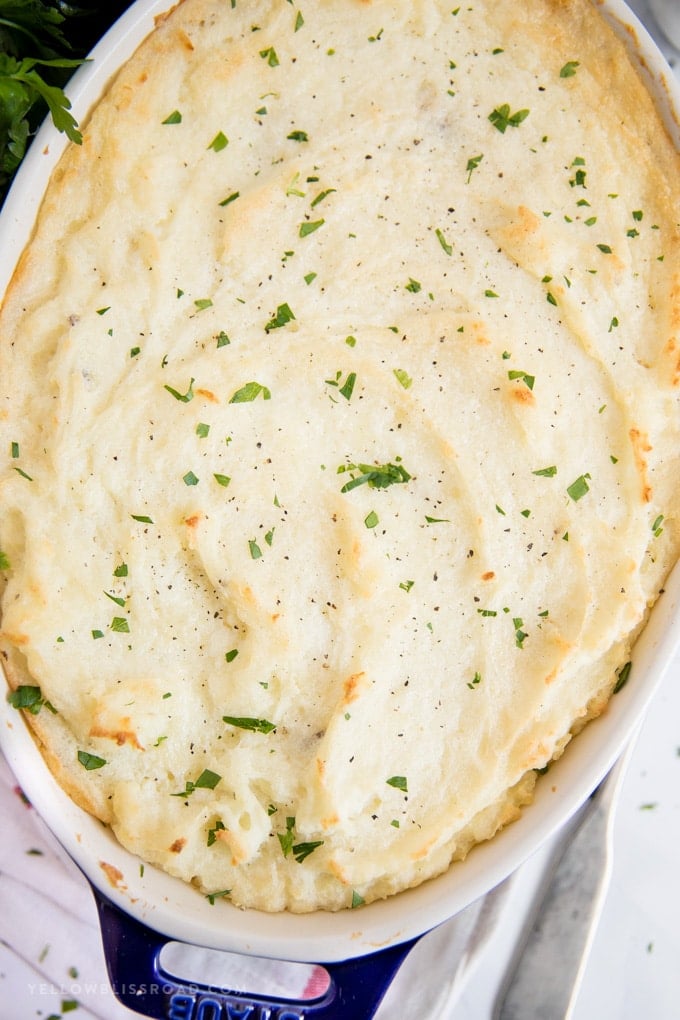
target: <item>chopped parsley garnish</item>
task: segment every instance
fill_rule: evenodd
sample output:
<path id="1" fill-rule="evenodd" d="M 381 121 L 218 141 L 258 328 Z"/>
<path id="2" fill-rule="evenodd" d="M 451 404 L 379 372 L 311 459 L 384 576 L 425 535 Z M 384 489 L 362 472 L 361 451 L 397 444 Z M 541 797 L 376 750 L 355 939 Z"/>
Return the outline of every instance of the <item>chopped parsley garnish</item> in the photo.
<path id="1" fill-rule="evenodd" d="M 349 372 L 346 379 L 340 386 L 341 371 L 337 370 L 335 379 L 326 379 L 325 383 L 330 386 L 337 387 L 339 392 L 345 399 L 349 401 L 352 395 L 356 381 L 356 372 Z"/>
<path id="2" fill-rule="evenodd" d="M 286 136 L 288 140 L 292 140 L 298 142 L 306 142 L 309 140 L 308 137 L 307 132 L 300 130 L 294 130 Z"/>
<path id="3" fill-rule="evenodd" d="M 405 793 L 408 793 L 407 779 L 406 777 L 396 775 L 386 780 L 387 784 Z"/>
<path id="4" fill-rule="evenodd" d="M 467 162 L 466 169 L 467 175 L 467 182 L 469 185 L 471 178 L 473 171 L 478 168 L 480 164 L 483 159 L 483 154 L 473 157 L 469 158 Z"/>
<path id="5" fill-rule="evenodd" d="M 191 377 L 187 391 L 183 394 L 169 385 L 165 384 L 164 389 L 170 393 L 178 402 L 186 403 L 190 402 L 194 397 L 193 384 L 195 380 Z"/>
<path id="6" fill-rule="evenodd" d="M 405 286 L 406 290 L 412 293 L 416 293 L 420 292 L 422 288 L 422 284 L 411 277 L 409 277 L 409 282 Z"/>
<path id="7" fill-rule="evenodd" d="M 314 850 L 323 845 L 324 841 L 322 840 L 318 840 L 314 841 L 304 842 L 293 844 L 292 849 L 293 856 L 297 863 L 302 863 Z"/>
<path id="8" fill-rule="evenodd" d="M 126 604 L 126 599 L 122 597 L 114 595 L 108 592 L 104 591 L 105 596 L 121 607 L 124 608 Z"/>
<path id="9" fill-rule="evenodd" d="M 311 204 L 311 208 L 313 208 L 325 199 L 329 194 L 336 192 L 337 189 L 333 188 L 329 188 L 322 191 L 312 200 Z"/>
<path id="10" fill-rule="evenodd" d="M 201 299 L 196 299 L 194 302 L 195 308 L 199 311 L 205 310 L 211 307 L 213 303 L 210 298 L 203 298 Z"/>
<path id="11" fill-rule="evenodd" d="M 207 148 L 211 149 L 215 152 L 220 152 L 228 146 L 229 140 L 222 131 L 219 131 Z"/>
<path id="12" fill-rule="evenodd" d="M 10 561 L 5 552 L 0 551 L 0 570 L 5 571 L 10 570 Z"/>
<path id="13" fill-rule="evenodd" d="M 223 722 L 234 727 L 254 732 L 258 732 L 264 734 L 268 734 L 276 729 L 276 724 L 265 719 L 249 717 L 239 717 L 226 715 L 222 717 Z"/>
<path id="14" fill-rule="evenodd" d="M 528 636 L 526 632 L 523 631 L 523 620 L 516 616 L 513 620 L 513 625 L 515 629 L 515 643 L 518 648 L 522 649 L 524 641 Z"/>
<path id="15" fill-rule="evenodd" d="M 305 221 L 300 224 L 299 229 L 299 237 L 304 238 L 313 233 L 325 224 L 324 218 L 316 221 Z"/>
<path id="16" fill-rule="evenodd" d="M 473 690 L 481 683 L 482 679 L 481 672 L 480 674 L 477 670 L 474 675 L 472 680 L 467 682 L 467 685 L 469 689 Z"/>
<path id="17" fill-rule="evenodd" d="M 221 780 L 221 776 L 209 769 L 204 769 L 195 781 L 187 780 L 186 785 L 184 790 L 177 793 L 171 794 L 172 796 L 183 797 L 188 797 L 197 789 L 205 789 L 214 790 Z"/>
<path id="18" fill-rule="evenodd" d="M 529 389 L 533 390 L 535 381 L 535 377 L 522 370 L 511 370 L 507 372 L 509 381 L 522 380 Z"/>
<path id="19" fill-rule="evenodd" d="M 98 756 L 85 751 L 79 750 L 77 753 L 77 759 L 82 766 L 89 771 L 99 769 L 107 764 L 106 760 Z"/>
<path id="20" fill-rule="evenodd" d="M 662 534 L 663 530 L 662 526 L 664 519 L 664 515 L 660 513 L 656 518 L 652 524 L 651 529 L 655 538 L 658 538 Z"/>
<path id="21" fill-rule="evenodd" d="M 254 401 L 258 396 L 262 395 L 263 399 L 267 400 L 271 399 L 271 393 L 268 388 L 255 381 L 251 381 L 235 392 L 230 399 L 229 403 L 241 403 Z"/>
<path id="22" fill-rule="evenodd" d="M 283 327 L 291 321 L 295 320 L 295 315 L 287 303 L 283 303 L 277 307 L 276 313 L 265 326 L 265 331 L 269 332 L 274 329 Z"/>
<path id="23" fill-rule="evenodd" d="M 360 463 L 356 464 L 342 465 L 336 470 L 338 474 L 348 472 L 361 472 L 354 476 L 342 487 L 341 492 L 346 493 L 363 484 L 367 484 L 372 488 L 385 488 L 393 484 L 407 483 L 412 477 L 400 463 L 389 463 L 382 465 L 372 465 Z"/>
<path id="24" fill-rule="evenodd" d="M 17 709 L 23 709 L 36 716 L 44 706 L 53 713 L 56 714 L 56 710 L 47 699 L 43 698 L 41 690 L 39 686 L 31 685 L 19 685 L 16 689 L 8 693 L 7 700 L 11 707 Z"/>
<path id="25" fill-rule="evenodd" d="M 248 543 L 251 558 L 254 560 L 258 559 L 262 557 L 262 551 L 255 539 L 251 539 Z"/>
<path id="26" fill-rule="evenodd" d="M 277 837 L 279 841 L 284 857 L 288 856 L 292 853 L 293 857 L 298 863 L 302 863 L 314 850 L 323 845 L 323 840 L 296 843 L 295 822 L 295 816 L 288 816 L 286 819 L 286 829 L 285 833 L 277 833 Z"/>
<path id="27" fill-rule="evenodd" d="M 123 617 L 114 617 L 111 622 L 110 627 L 111 630 L 116 633 L 130 633 L 129 623 L 127 619 Z"/>
<path id="28" fill-rule="evenodd" d="M 576 60 L 572 60 L 565 63 L 560 70 L 559 74 L 560 78 L 566 78 L 575 76 L 577 69 L 580 65 L 580 62 Z"/>
<path id="29" fill-rule="evenodd" d="M 571 499 L 576 502 L 585 496 L 589 489 L 588 480 L 590 479 L 590 475 L 586 473 L 578 477 L 572 484 L 567 487 L 567 492 Z"/>
<path id="30" fill-rule="evenodd" d="M 132 519 L 138 522 L 142 523 L 153 524 L 152 518 L 146 515 L 139 515 L 131 514 Z"/>
<path id="31" fill-rule="evenodd" d="M 238 649 L 234 648 L 225 653 L 225 661 L 230 664 L 238 655 Z"/>
<path id="32" fill-rule="evenodd" d="M 206 438 L 209 434 L 210 429 L 210 425 L 205 423 L 198 423 L 195 430 L 196 435 L 200 438 Z"/>
<path id="33" fill-rule="evenodd" d="M 224 823 L 221 819 L 217 819 L 214 825 L 208 829 L 207 841 L 206 845 L 209 847 L 213 845 L 216 841 L 218 831 L 226 831 Z"/>
<path id="34" fill-rule="evenodd" d="M 224 898 L 230 895 L 231 889 L 224 889 L 226 890 L 217 891 L 210 893 L 206 894 L 206 898 L 210 904 L 210 905 L 214 905 L 216 899 L 220 898 Z"/>
<path id="35" fill-rule="evenodd" d="M 364 520 L 364 523 L 367 529 L 372 529 L 376 527 L 379 522 L 379 518 L 376 512 L 371 510 Z"/>
<path id="36" fill-rule="evenodd" d="M 224 199 L 219 202 L 220 207 L 225 207 L 240 197 L 240 192 L 237 191 L 232 193 Z"/>
<path id="37" fill-rule="evenodd" d="M 163 125 L 171 125 L 178 124 L 182 122 L 182 115 L 179 110 L 175 110 L 167 116 L 162 122 Z"/>
<path id="38" fill-rule="evenodd" d="M 628 660 L 616 673 L 617 679 L 612 692 L 614 694 L 618 693 L 626 684 L 629 679 L 632 666 L 632 662 Z"/>
<path id="39" fill-rule="evenodd" d="M 198 485 L 199 481 L 198 477 L 194 473 L 193 471 L 188 471 L 183 477 L 184 485 L 190 486 L 194 486 Z"/>
<path id="40" fill-rule="evenodd" d="M 412 384 L 412 379 L 405 370 L 401 369 L 394 369 L 393 372 L 394 375 L 397 380 L 404 389 L 409 389 Z"/>
<path id="41" fill-rule="evenodd" d="M 352 892 L 351 909 L 355 909 L 365 904 L 365 900 L 355 889 Z"/>
<path id="42" fill-rule="evenodd" d="M 213 476 L 216 482 L 221 486 L 226 488 L 229 484 L 231 480 L 230 476 L 218 473 L 214 473 Z"/>
<path id="43" fill-rule="evenodd" d="M 537 476 L 548 477 L 554 477 L 557 473 L 557 467 L 554 465 L 548 467 L 532 471 L 532 475 L 533 474 Z"/>
<path id="44" fill-rule="evenodd" d="M 451 256 L 453 252 L 453 247 L 447 241 L 442 231 L 438 228 L 436 228 L 435 233 L 441 247 L 444 252 L 449 256 Z"/>
<path id="45" fill-rule="evenodd" d="M 267 61 L 268 66 L 273 67 L 279 66 L 279 60 L 274 47 L 269 47 L 259 51 L 259 56 Z"/>
<path id="46" fill-rule="evenodd" d="M 528 116 L 530 112 L 527 108 L 519 110 L 514 113 L 510 113 L 510 106 L 506 103 L 494 109 L 488 118 L 493 125 L 499 132 L 504 133 L 509 126 L 514 127 L 518 127 Z"/>

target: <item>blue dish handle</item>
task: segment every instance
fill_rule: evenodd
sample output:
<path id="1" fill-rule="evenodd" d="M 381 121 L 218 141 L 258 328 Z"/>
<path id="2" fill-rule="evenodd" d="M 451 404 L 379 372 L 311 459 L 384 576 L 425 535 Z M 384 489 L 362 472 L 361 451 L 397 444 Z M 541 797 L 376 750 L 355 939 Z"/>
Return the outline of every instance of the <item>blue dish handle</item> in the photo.
<path id="1" fill-rule="evenodd" d="M 98 890 L 93 888 L 100 920 L 105 957 L 113 993 L 124 1006 L 154 1020 L 350 1020 L 371 1020 L 393 978 L 418 938 L 365 956 L 340 962 L 322 963 L 330 978 L 329 988 L 320 998 L 303 1002 L 238 992 L 185 982 L 165 972 L 160 965 L 159 958 L 162 948 L 171 940 L 123 912 Z"/>

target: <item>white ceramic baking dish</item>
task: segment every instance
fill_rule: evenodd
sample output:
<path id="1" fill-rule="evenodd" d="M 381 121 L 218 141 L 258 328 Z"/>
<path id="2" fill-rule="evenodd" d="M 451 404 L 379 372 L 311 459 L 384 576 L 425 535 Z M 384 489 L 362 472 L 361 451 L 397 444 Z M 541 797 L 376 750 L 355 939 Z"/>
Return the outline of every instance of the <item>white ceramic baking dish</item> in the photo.
<path id="1" fill-rule="evenodd" d="M 220 1017 L 278 1020 L 342 1017 L 356 1020 L 371 1017 L 390 979 L 418 937 L 454 916 L 506 878 L 570 818 L 614 763 L 638 725 L 680 642 L 680 568 L 676 568 L 635 649 L 630 679 L 601 718 L 590 724 L 538 786 L 535 802 L 522 818 L 440 877 L 390 899 L 351 911 L 298 915 L 236 910 L 225 898 L 212 904 L 190 887 L 148 865 L 140 869 L 140 861 L 121 847 L 106 827 L 76 807 L 53 780 L 20 715 L 0 697 L 0 745 L 27 796 L 91 883 L 100 909 L 103 938 L 114 990 L 126 1005 L 149 1016 L 185 1020 L 215 1020 Z M 169 939 L 204 947 L 285 960 L 325 963 L 331 979 L 328 991 L 314 1001 L 299 1003 L 188 986 L 165 973 L 159 962 L 160 950 Z M 0 216 L 0 293 L 4 291 L 30 232 L 49 176 L 66 142 L 48 122 L 39 133 L 17 177 Z M 138 0 L 94 49 L 91 62 L 77 72 L 69 89 L 76 117 L 81 120 L 113 75 L 153 27 L 155 17 L 167 8 L 169 0 Z M 599 6 L 625 40 L 656 98 L 669 132 L 680 149 L 680 88 L 650 37 L 622 0 L 607 0 Z"/>

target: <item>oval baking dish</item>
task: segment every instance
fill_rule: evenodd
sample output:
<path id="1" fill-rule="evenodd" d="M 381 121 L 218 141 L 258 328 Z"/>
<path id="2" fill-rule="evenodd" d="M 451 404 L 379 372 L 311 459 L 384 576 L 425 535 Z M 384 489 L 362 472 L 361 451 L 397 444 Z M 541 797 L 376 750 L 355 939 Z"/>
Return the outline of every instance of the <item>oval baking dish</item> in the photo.
<path id="1" fill-rule="evenodd" d="M 226 900 L 216 906 L 189 886 L 149 865 L 141 869 L 139 859 L 121 846 L 106 827 L 76 806 L 57 784 L 18 713 L 3 699 L 0 708 L 0 745 L 27 796 L 92 885 L 100 911 L 103 937 L 113 985 L 126 1005 L 151 1017 L 211 1019 L 222 1015 L 293 1020 L 349 1017 L 358 1020 L 372 1016 L 388 983 L 418 938 L 452 917 L 507 877 L 572 816 L 615 762 L 638 725 L 680 641 L 680 572 L 677 565 L 635 647 L 630 681 L 621 687 L 602 716 L 588 724 L 565 756 L 550 767 L 550 780 L 538 783 L 533 804 L 522 817 L 438 878 L 355 911 L 268 914 L 235 908 Z M 256 956 L 324 964 L 332 977 L 329 989 L 311 1003 L 294 1003 L 194 988 L 164 973 L 158 958 L 168 940 Z M 5 288 L 31 232 L 45 186 L 66 142 L 48 123 L 37 137 L 7 200 L 0 221 L 1 268 L 0 291 Z M 154 19 L 168 7 L 160 0 L 138 0 L 94 49 L 92 62 L 78 72 L 69 88 L 75 115 L 82 118 L 119 68 L 154 27 Z M 651 39 L 621 0 L 609 0 L 600 6 L 632 51 L 678 148 L 680 111 L 678 87 Z M 156 990 L 140 996 L 139 988 Z"/>

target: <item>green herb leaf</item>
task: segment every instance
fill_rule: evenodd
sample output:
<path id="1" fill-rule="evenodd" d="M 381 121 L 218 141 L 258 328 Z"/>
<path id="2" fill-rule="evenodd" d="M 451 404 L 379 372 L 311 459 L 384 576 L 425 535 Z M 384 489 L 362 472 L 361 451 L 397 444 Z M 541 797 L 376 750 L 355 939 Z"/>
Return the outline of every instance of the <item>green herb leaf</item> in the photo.
<path id="1" fill-rule="evenodd" d="M 453 252 L 453 247 L 447 241 L 442 231 L 438 227 L 435 231 L 436 236 L 443 251 L 449 256 L 451 256 Z"/>
<path id="2" fill-rule="evenodd" d="M 511 114 L 509 104 L 503 104 L 499 107 L 495 108 L 487 118 L 499 132 L 504 133 L 509 126 L 514 127 L 518 127 L 528 116 L 530 112 L 528 109 L 521 109 Z"/>
<path id="3" fill-rule="evenodd" d="M 214 825 L 208 829 L 207 842 L 208 847 L 212 846 L 216 841 L 218 831 L 225 831 L 225 827 L 223 822 L 221 819 L 217 819 Z"/>
<path id="4" fill-rule="evenodd" d="M 301 864 L 314 850 L 323 845 L 324 840 L 318 840 L 316 841 L 305 842 L 293 844 L 292 851 L 295 861 Z"/>
<path id="5" fill-rule="evenodd" d="M 170 393 L 178 402 L 186 403 L 190 402 L 194 397 L 193 384 L 195 380 L 191 378 L 187 391 L 183 394 L 169 385 L 164 385 L 164 389 Z"/>
<path id="6" fill-rule="evenodd" d="M 364 520 L 364 523 L 367 529 L 373 529 L 378 525 L 379 521 L 378 514 L 374 511 L 370 511 Z"/>
<path id="7" fill-rule="evenodd" d="M 565 63 L 560 70 L 559 74 L 560 78 L 566 78 L 575 76 L 577 68 L 580 66 L 580 62 L 576 60 L 572 60 Z"/>
<path id="8" fill-rule="evenodd" d="M 324 225 L 325 222 L 324 218 L 316 221 L 305 221 L 300 224 L 299 229 L 299 237 L 304 238 L 317 230 Z"/>
<path id="9" fill-rule="evenodd" d="M 255 381 L 251 381 L 235 392 L 230 399 L 229 403 L 241 403 L 254 401 L 258 396 L 262 395 L 263 399 L 267 400 L 271 399 L 271 393 L 269 389 Z"/>
<path id="10" fill-rule="evenodd" d="M 571 499 L 576 502 L 585 496 L 589 489 L 588 480 L 590 479 L 590 475 L 586 473 L 580 476 L 572 483 L 567 488 L 567 492 Z"/>
<path id="11" fill-rule="evenodd" d="M 470 183 L 471 177 L 474 170 L 478 168 L 480 164 L 483 159 L 483 154 L 473 157 L 469 158 L 467 162 L 466 169 L 468 175 L 467 178 L 467 183 Z"/>
<path id="12" fill-rule="evenodd" d="M 387 784 L 405 793 L 409 792 L 408 791 L 406 777 L 396 775 L 386 780 Z"/>
<path id="13" fill-rule="evenodd" d="M 279 66 L 279 60 L 274 47 L 269 47 L 259 51 L 259 56 L 267 61 L 268 66 L 273 67 Z"/>
<path id="14" fill-rule="evenodd" d="M 617 679 L 612 692 L 614 694 L 618 693 L 627 683 L 629 679 L 632 667 L 632 662 L 628 661 L 616 672 Z"/>
<path id="15" fill-rule="evenodd" d="M 222 777 L 218 774 L 208 769 L 204 769 L 194 784 L 196 788 L 214 789 L 221 780 Z"/>
<path id="16" fill-rule="evenodd" d="M 329 188 L 322 191 L 312 200 L 311 204 L 311 208 L 313 208 L 325 199 L 329 195 L 336 192 L 337 189 L 333 188 Z"/>
<path id="17" fill-rule="evenodd" d="M 371 488 L 385 488 L 393 484 L 407 483 L 412 477 L 400 463 L 390 463 L 374 466 L 360 463 L 356 464 L 342 465 L 337 469 L 337 473 L 352 472 L 360 471 L 360 475 L 355 475 L 342 487 L 341 492 L 346 493 L 363 484 L 367 484 Z"/>
<path id="18" fill-rule="evenodd" d="M 227 716 L 222 717 L 223 721 L 229 725 L 250 731 L 268 734 L 276 729 L 276 724 L 264 719 L 248 717 Z"/>
<path id="19" fill-rule="evenodd" d="M 99 769 L 107 764 L 106 760 L 98 756 L 85 751 L 78 750 L 77 755 L 77 759 L 84 768 L 89 771 Z"/>
<path id="20" fill-rule="evenodd" d="M 222 778 L 220 775 L 208 769 L 204 769 L 195 781 L 188 780 L 185 785 L 185 789 L 170 795 L 180 797 L 187 797 L 191 795 L 195 789 L 208 789 L 213 790 L 218 785 Z"/>
<path id="21" fill-rule="evenodd" d="M 224 889 L 226 890 L 217 891 L 210 893 L 206 894 L 206 899 L 209 901 L 210 905 L 214 905 L 217 898 L 224 898 L 230 895 L 231 889 Z"/>
<path id="22" fill-rule="evenodd" d="M 11 707 L 28 711 L 32 714 L 37 715 L 46 703 L 39 686 L 29 685 L 19 685 L 16 689 L 8 693 L 7 700 Z"/>
<path id="23" fill-rule="evenodd" d="M 394 369 L 393 372 L 394 375 L 397 380 L 404 389 L 409 389 L 412 384 L 412 379 L 405 370 L 401 369 Z"/>
<path id="24" fill-rule="evenodd" d="M 179 110 L 175 110 L 169 114 L 162 122 L 163 125 L 173 125 L 178 124 L 182 122 L 182 115 Z"/>
<path id="25" fill-rule="evenodd" d="M 265 326 L 265 331 L 269 332 L 274 329 L 283 327 L 288 323 L 295 320 L 295 316 L 290 307 L 286 302 L 277 307 L 276 313 Z"/>
<path id="26" fill-rule="evenodd" d="M 212 149 L 216 153 L 221 151 L 227 147 L 229 143 L 228 139 L 222 131 L 219 131 L 208 147 L 208 149 Z"/>

